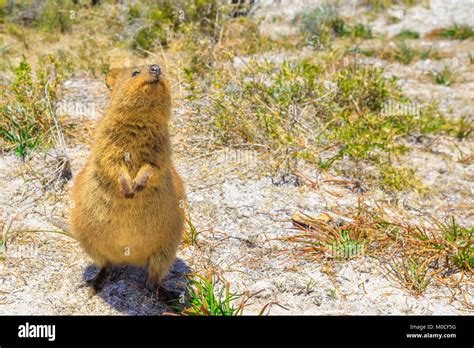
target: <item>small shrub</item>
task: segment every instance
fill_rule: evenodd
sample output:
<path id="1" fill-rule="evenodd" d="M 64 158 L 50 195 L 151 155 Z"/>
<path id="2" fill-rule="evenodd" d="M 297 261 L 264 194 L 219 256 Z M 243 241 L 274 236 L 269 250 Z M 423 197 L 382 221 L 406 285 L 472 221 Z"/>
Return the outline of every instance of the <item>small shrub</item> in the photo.
<path id="1" fill-rule="evenodd" d="M 472 123 L 468 120 L 467 120 L 465 116 L 461 116 L 457 122 L 456 122 L 454 134 L 452 131 L 452 134 L 461 140 L 464 139 L 468 138 L 473 132 L 474 131 L 474 127 Z"/>
<path id="2" fill-rule="evenodd" d="M 439 84 L 447 86 L 451 86 L 456 80 L 458 75 L 454 72 L 447 66 L 444 66 L 443 70 L 439 71 L 434 71 L 430 72 L 433 81 L 437 84 Z"/>
<path id="3" fill-rule="evenodd" d="M 1 95 L 3 102 L 1 106 L 0 135 L 6 150 L 12 150 L 23 159 L 33 150 L 40 145 L 46 145 L 52 141 L 51 130 L 58 128 L 56 111 L 59 89 L 64 76 L 64 62 L 57 61 L 54 57 L 50 56 L 48 65 L 34 73 L 27 61 L 23 59 L 13 71 L 14 77 L 10 87 L 1 90 Z"/>
<path id="4" fill-rule="evenodd" d="M 353 26 L 346 23 L 346 21 L 339 16 L 335 7 L 330 5 L 325 4 L 317 7 L 312 11 L 304 13 L 301 17 L 301 32 L 307 36 L 309 41 L 315 46 L 328 46 L 335 37 L 349 37 L 353 39 L 359 38 L 364 39 L 369 39 L 373 37 L 372 33 L 370 28 L 360 23 Z"/>
<path id="5" fill-rule="evenodd" d="M 329 44 L 333 36 L 337 33 L 341 34 L 345 29 L 345 25 L 343 21 L 338 18 L 335 7 L 328 5 L 322 5 L 309 12 L 303 13 L 301 20 L 301 31 L 309 36 L 309 40 L 314 43 L 325 45 Z"/>
<path id="6" fill-rule="evenodd" d="M 408 64 L 411 63 L 416 56 L 416 52 L 411 48 L 407 45 L 405 41 L 404 41 L 397 43 L 396 49 L 394 53 L 394 58 L 404 64 Z"/>
<path id="7" fill-rule="evenodd" d="M 71 11 L 75 11 L 79 10 L 74 5 L 72 1 L 66 0 L 62 0 L 54 1 L 48 0 L 44 2 L 39 10 L 40 14 L 38 19 L 35 21 L 35 25 L 41 29 L 47 32 L 53 32 L 58 31 L 62 33 L 66 32 L 70 30 L 74 21 L 74 16 Z"/>
<path id="8" fill-rule="evenodd" d="M 212 70 L 213 66 L 232 61 L 233 58 L 251 55 L 269 51 L 276 46 L 283 50 L 290 47 L 298 46 L 300 39 L 291 37 L 287 39 L 282 39 L 274 40 L 264 36 L 260 32 L 258 22 L 246 17 L 239 17 L 226 20 L 221 27 L 221 32 L 218 46 L 212 37 L 201 35 L 195 32 L 182 39 L 186 48 L 190 52 L 188 65 L 184 68 L 186 76 L 204 77 Z"/>
<path id="9" fill-rule="evenodd" d="M 183 0 L 179 1 L 163 0 L 158 1 L 146 1 L 130 7 L 128 11 L 127 16 L 129 22 L 141 21 L 143 24 L 138 31 L 136 31 L 132 40 L 132 48 L 146 52 L 153 49 L 156 45 L 167 45 L 169 42 L 169 35 L 180 33 L 186 33 L 189 35 L 195 32 L 209 36 L 214 36 L 218 34 L 217 27 L 221 25 L 225 20 L 229 9 L 220 2 L 216 0 L 209 1 L 195 0 Z"/>
<path id="10" fill-rule="evenodd" d="M 396 167 L 388 163 L 380 164 L 381 182 L 381 186 L 387 190 L 394 190 L 401 191 L 407 188 L 416 188 L 420 191 L 423 187 L 420 181 L 415 177 L 415 172 L 412 168 Z"/>
<path id="11" fill-rule="evenodd" d="M 364 25 L 364 24 L 359 23 L 354 26 L 351 29 L 349 36 L 352 38 L 356 38 L 369 39 L 373 38 L 372 29 L 371 31 L 370 27 Z"/>
<path id="12" fill-rule="evenodd" d="M 1 2 L 0 0 L 0 24 L 4 24 L 5 22 L 5 18 L 7 15 L 9 11 L 8 5 L 6 0 L 2 0 Z"/>

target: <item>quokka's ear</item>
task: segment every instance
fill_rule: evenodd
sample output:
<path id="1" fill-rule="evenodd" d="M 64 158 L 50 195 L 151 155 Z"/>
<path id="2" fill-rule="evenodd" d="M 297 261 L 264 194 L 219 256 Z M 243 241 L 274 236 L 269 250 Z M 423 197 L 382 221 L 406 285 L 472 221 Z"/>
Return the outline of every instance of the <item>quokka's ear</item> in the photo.
<path id="1" fill-rule="evenodd" d="M 110 70 L 106 77 L 105 82 L 105 83 L 109 90 L 112 90 L 120 73 L 122 69 L 118 68 L 114 68 Z"/>

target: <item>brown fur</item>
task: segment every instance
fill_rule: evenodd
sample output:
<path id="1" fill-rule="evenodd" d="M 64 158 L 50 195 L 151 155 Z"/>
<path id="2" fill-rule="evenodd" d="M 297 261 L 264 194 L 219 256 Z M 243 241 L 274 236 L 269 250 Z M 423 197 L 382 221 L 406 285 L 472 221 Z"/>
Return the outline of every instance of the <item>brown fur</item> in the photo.
<path id="1" fill-rule="evenodd" d="M 97 125 L 94 145 L 87 163 L 76 178 L 72 193 L 75 206 L 71 214 L 71 231 L 81 243 L 85 250 L 102 269 L 106 270 L 113 264 L 148 265 L 149 274 L 146 287 L 156 289 L 173 264 L 178 246 L 182 236 L 184 216 L 183 206 L 185 197 L 183 182 L 176 171 L 171 158 L 170 138 L 167 125 L 171 111 L 171 98 L 169 86 L 162 74 L 158 76 L 150 72 L 150 65 L 127 69 L 112 69 L 106 79 L 107 86 L 111 89 L 110 104 L 107 112 Z M 138 76 L 132 76 L 133 71 L 139 71 Z"/>

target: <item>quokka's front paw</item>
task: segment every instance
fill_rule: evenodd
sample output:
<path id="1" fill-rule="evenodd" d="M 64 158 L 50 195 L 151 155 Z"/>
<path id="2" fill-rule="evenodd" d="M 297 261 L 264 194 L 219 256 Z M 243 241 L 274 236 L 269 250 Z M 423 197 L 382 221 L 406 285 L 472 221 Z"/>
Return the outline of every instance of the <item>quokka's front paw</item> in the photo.
<path id="1" fill-rule="evenodd" d="M 137 193 L 141 191 L 146 187 L 148 180 L 149 176 L 148 172 L 146 172 L 140 177 L 136 177 L 133 181 L 132 187 L 133 191 Z"/>
<path id="2" fill-rule="evenodd" d="M 124 175 L 119 175 L 119 179 L 121 190 L 124 195 L 125 198 L 133 198 L 135 193 L 134 192 L 130 178 L 128 178 Z"/>

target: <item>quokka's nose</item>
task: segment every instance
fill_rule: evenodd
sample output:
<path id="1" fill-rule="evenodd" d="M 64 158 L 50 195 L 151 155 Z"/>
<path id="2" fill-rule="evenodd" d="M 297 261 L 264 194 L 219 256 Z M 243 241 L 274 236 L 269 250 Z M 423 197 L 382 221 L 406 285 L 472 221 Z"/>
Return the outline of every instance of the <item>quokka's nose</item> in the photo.
<path id="1" fill-rule="evenodd" d="M 156 75 L 160 75 L 161 71 L 161 69 L 158 65 L 154 64 L 155 65 L 151 65 L 149 69 L 151 73 Z"/>

